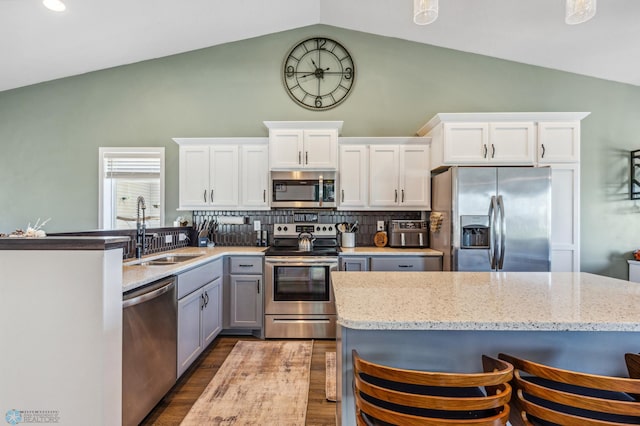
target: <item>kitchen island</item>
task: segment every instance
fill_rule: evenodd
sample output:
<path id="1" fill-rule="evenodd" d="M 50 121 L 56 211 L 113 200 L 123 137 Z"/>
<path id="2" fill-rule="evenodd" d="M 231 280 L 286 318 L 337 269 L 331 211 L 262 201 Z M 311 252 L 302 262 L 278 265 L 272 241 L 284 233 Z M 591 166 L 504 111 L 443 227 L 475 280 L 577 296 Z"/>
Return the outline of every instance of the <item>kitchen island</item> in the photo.
<path id="1" fill-rule="evenodd" d="M 465 272 L 333 272 L 332 278 L 337 310 L 337 389 L 338 393 L 337 416 L 338 425 L 355 425 L 352 385 L 351 351 L 356 348 L 365 359 L 401 368 L 464 372 L 481 371 L 481 354 L 496 356 L 500 352 L 527 357 L 562 368 L 586 371 L 593 373 L 626 376 L 624 352 L 640 352 L 640 287 L 626 281 L 585 273 Z"/>

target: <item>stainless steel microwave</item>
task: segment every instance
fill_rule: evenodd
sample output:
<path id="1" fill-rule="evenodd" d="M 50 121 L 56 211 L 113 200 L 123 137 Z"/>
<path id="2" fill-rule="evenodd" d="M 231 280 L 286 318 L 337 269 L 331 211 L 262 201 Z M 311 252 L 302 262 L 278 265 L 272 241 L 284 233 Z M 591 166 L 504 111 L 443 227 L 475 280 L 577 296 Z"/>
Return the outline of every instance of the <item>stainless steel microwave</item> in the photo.
<path id="1" fill-rule="evenodd" d="M 271 207 L 276 208 L 334 208 L 337 206 L 336 201 L 336 171 L 273 171 L 271 174 L 271 184 L 272 194 Z"/>

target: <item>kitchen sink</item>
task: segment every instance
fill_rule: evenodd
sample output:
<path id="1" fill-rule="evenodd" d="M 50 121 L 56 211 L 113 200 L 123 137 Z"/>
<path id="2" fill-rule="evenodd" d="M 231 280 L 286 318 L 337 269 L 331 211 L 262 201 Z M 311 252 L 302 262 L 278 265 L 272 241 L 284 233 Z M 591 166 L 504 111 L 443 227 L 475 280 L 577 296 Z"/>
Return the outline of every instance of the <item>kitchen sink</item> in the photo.
<path id="1" fill-rule="evenodd" d="M 172 265 L 176 264 L 197 258 L 201 256 L 201 254 L 191 255 L 174 254 L 170 254 L 151 259 L 145 260 L 138 262 L 131 263 L 132 266 L 157 266 Z"/>

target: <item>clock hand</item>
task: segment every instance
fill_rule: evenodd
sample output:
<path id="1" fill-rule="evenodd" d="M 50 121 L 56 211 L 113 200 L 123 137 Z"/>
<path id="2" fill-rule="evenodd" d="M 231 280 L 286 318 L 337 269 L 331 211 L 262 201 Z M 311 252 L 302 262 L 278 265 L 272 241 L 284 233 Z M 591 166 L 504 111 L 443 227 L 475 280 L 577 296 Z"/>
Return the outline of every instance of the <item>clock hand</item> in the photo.
<path id="1" fill-rule="evenodd" d="M 328 67 L 324 69 L 317 68 L 316 71 L 308 73 L 298 78 L 304 78 L 309 76 L 314 75 L 319 78 L 318 75 L 320 74 L 324 74 L 324 72 L 329 70 L 331 68 L 329 67 Z M 321 71 L 322 71 L 322 73 L 318 72 Z"/>

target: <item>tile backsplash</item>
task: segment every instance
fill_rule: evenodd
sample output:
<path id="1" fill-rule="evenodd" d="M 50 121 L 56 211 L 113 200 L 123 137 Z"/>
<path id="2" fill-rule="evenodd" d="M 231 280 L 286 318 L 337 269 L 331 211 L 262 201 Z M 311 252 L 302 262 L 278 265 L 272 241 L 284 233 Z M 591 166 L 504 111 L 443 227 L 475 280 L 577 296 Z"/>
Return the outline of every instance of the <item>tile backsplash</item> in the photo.
<path id="1" fill-rule="evenodd" d="M 269 245 L 272 241 L 273 223 L 294 223 L 294 213 L 313 213 L 318 215 L 318 223 L 325 224 L 334 224 L 343 222 L 352 223 L 358 222 L 358 231 L 356 235 L 356 246 L 372 246 L 376 229 L 377 221 L 384 220 L 386 226 L 391 219 L 419 220 L 423 218 L 421 211 L 345 211 L 323 210 L 278 210 L 265 211 L 193 211 L 193 222 L 197 224 L 207 219 L 213 220 L 220 216 L 243 217 L 244 224 L 219 224 L 214 234 L 208 236 L 218 245 L 225 246 L 256 246 L 254 226 L 254 221 L 258 219 L 261 223 L 261 230 L 268 231 Z"/>

